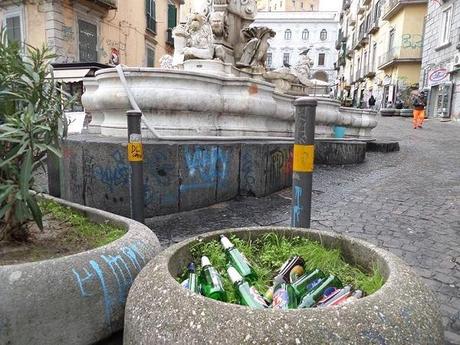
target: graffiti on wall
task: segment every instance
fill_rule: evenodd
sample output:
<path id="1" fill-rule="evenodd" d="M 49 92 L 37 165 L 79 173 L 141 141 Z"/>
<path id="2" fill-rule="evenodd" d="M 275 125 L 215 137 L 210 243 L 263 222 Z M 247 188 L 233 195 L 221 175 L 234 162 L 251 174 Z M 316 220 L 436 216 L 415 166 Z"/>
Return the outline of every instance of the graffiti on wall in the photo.
<path id="1" fill-rule="evenodd" d="M 180 191 L 186 191 L 198 189 L 206 189 L 215 187 L 219 182 L 219 185 L 225 185 L 228 177 L 228 165 L 229 157 L 228 152 L 218 147 L 212 147 L 208 148 L 199 146 L 194 147 L 186 146 L 184 148 L 185 173 L 191 181 L 180 185 Z"/>
<path id="2" fill-rule="evenodd" d="M 146 260 L 140 250 L 142 243 L 137 242 L 121 248 L 118 252 L 113 255 L 101 255 L 98 259 L 90 260 L 85 267 L 72 268 L 72 273 L 81 296 L 82 298 L 98 295 L 102 293 L 103 299 L 105 321 L 108 326 L 110 326 L 113 310 L 118 306 L 122 306 L 125 304 L 128 292 L 135 278 L 145 264 Z"/>
<path id="3" fill-rule="evenodd" d="M 269 183 L 272 184 L 282 183 L 283 179 L 289 178 L 292 174 L 293 155 L 292 151 L 288 148 L 282 149 L 278 148 L 269 152 L 269 164 L 268 168 L 269 172 Z"/>
<path id="4" fill-rule="evenodd" d="M 421 49 L 423 46 L 423 36 L 419 34 L 403 34 L 402 36 L 401 47 L 405 49 Z"/>

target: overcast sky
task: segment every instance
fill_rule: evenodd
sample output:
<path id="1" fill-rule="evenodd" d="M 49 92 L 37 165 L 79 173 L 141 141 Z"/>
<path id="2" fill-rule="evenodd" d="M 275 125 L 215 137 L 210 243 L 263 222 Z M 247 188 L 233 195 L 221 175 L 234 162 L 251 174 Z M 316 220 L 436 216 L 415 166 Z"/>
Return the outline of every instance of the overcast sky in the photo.
<path id="1" fill-rule="evenodd" d="M 342 0 L 320 0 L 320 10 L 329 11 L 340 11 L 342 2 Z"/>

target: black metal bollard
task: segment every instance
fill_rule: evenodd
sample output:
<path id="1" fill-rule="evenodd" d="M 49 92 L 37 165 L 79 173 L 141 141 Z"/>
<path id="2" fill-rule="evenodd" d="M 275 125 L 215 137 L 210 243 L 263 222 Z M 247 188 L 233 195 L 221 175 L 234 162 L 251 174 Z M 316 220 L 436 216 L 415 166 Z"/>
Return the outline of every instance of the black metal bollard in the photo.
<path id="1" fill-rule="evenodd" d="M 311 212 L 312 178 L 314 163 L 314 145 L 315 123 L 317 101 L 313 98 L 303 97 L 296 100 L 294 104 L 296 109 L 295 120 L 295 138 L 293 158 L 292 206 L 291 226 L 294 227 L 310 228 Z"/>
<path id="2" fill-rule="evenodd" d="M 143 170 L 143 152 L 141 130 L 141 112 L 131 110 L 126 112 L 128 125 L 128 159 L 130 163 L 131 170 L 130 177 L 130 204 L 131 218 L 142 223 L 145 223 L 144 210 L 144 193 Z"/>

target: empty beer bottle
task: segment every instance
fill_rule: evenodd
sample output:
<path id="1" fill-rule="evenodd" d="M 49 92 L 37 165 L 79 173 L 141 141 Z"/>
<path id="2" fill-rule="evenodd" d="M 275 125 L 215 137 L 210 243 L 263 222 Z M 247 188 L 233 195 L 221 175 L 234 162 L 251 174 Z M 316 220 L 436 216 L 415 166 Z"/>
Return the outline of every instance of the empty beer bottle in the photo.
<path id="1" fill-rule="evenodd" d="M 308 308 L 313 306 L 316 302 L 323 294 L 324 290 L 330 287 L 341 287 L 342 285 L 340 281 L 334 276 L 330 275 L 328 278 L 323 280 L 320 285 L 316 287 L 312 290 L 308 292 L 302 299 L 300 304 L 299 304 L 298 308 Z"/>
<path id="2" fill-rule="evenodd" d="M 297 306 L 297 298 L 294 290 L 290 284 L 285 283 L 281 283 L 276 287 L 273 295 L 273 299 L 272 308 L 275 309 L 295 309 Z"/>
<path id="3" fill-rule="evenodd" d="M 292 284 L 292 286 L 294 290 L 298 297 L 299 298 L 300 298 L 304 295 L 310 290 L 315 288 L 315 286 L 320 282 L 317 280 L 325 278 L 324 277 L 324 275 L 318 268 L 310 273 L 305 274 Z"/>
<path id="4" fill-rule="evenodd" d="M 292 283 L 291 279 L 294 280 L 298 279 L 296 275 L 302 275 L 304 271 L 303 267 L 304 261 L 300 256 L 294 256 L 287 259 L 278 271 L 274 279 L 271 287 L 266 291 L 264 295 L 264 299 L 269 303 L 271 303 L 273 299 L 273 295 L 276 288 L 278 284 L 291 282 Z"/>
<path id="5" fill-rule="evenodd" d="M 234 267 L 228 267 L 227 272 L 231 281 L 234 285 L 237 291 L 240 302 L 243 305 L 245 305 L 255 309 L 260 309 L 267 308 L 268 306 L 257 290 L 253 287 L 248 284 Z"/>
<path id="6" fill-rule="evenodd" d="M 225 291 L 223 287 L 222 279 L 220 275 L 217 271 L 211 264 L 209 258 L 204 255 L 201 259 L 202 270 L 201 275 L 201 287 L 203 295 L 216 300 L 225 301 L 226 297 Z"/>
<path id="7" fill-rule="evenodd" d="M 187 288 L 192 291 L 196 293 L 199 293 L 200 291 L 198 282 L 198 278 L 196 274 L 196 270 L 195 265 L 192 261 L 188 266 L 187 268 L 189 272 L 188 279 L 188 284 Z"/>
<path id="8" fill-rule="evenodd" d="M 231 242 L 225 235 L 221 235 L 220 241 L 226 252 L 227 257 L 230 263 L 230 266 L 234 267 L 245 280 L 253 281 L 257 278 L 254 270 L 246 258 Z"/>
<path id="9" fill-rule="evenodd" d="M 303 269 L 304 261 L 301 257 L 296 255 L 291 257 L 283 264 L 278 273 L 277 276 L 282 276 L 284 282 L 289 282 L 290 277 L 290 274 L 294 267 L 299 266 Z M 298 269 L 297 267 L 296 270 Z"/>

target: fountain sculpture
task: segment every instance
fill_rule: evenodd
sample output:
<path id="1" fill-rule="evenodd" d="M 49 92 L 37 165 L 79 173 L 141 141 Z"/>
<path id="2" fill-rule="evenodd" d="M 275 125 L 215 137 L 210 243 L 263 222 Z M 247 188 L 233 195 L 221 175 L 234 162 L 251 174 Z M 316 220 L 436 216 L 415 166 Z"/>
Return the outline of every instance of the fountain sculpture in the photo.
<path id="1" fill-rule="evenodd" d="M 82 103 L 92 118 L 87 134 L 72 136 L 64 143 L 64 171 L 63 196 L 71 201 L 100 208 L 123 215 L 129 215 L 129 167 L 126 156 L 127 109 L 140 109 L 143 115 L 142 137 L 144 145 L 145 213 L 146 217 L 198 208 L 229 199 L 240 194 L 262 196 L 290 186 L 292 175 L 292 148 L 294 124 L 294 99 L 306 95 L 312 88 L 309 82 L 312 62 L 305 50 L 298 64 L 292 67 L 271 71 L 266 69 L 265 61 L 270 39 L 276 33 L 268 27 L 251 27 L 256 13 L 256 0 L 212 0 L 195 0 L 193 10 L 187 21 L 173 29 L 175 49 L 174 56 L 164 56 L 161 60 L 161 68 L 125 67 L 110 68 L 97 71 L 94 78 L 86 78 Z M 341 108 L 339 102 L 327 97 L 317 97 L 316 134 L 318 140 L 318 158 L 321 152 L 319 139 L 334 138 L 334 126 L 346 127 L 345 135 L 352 139 L 369 140 L 376 124 L 374 112 Z"/>

